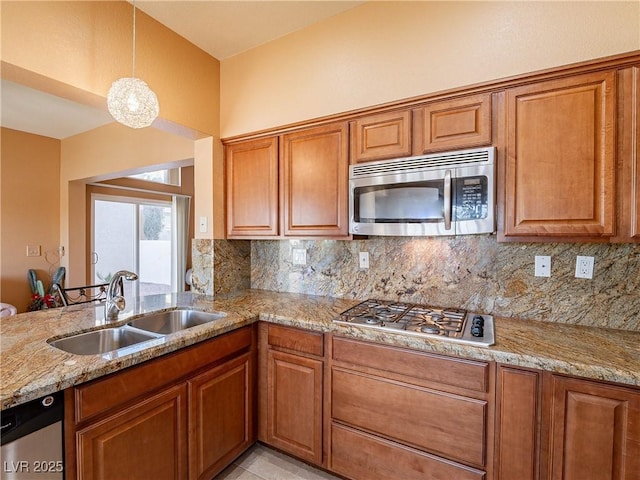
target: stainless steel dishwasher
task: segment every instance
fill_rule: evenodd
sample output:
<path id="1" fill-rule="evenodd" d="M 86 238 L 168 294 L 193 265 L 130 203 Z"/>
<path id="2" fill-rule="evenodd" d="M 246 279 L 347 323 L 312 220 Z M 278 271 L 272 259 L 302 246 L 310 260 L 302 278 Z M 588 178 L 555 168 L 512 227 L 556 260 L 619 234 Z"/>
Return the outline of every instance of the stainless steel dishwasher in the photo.
<path id="1" fill-rule="evenodd" d="M 5 480 L 60 480 L 64 478 L 63 450 L 63 392 L 58 392 L 0 412 L 1 428 L 1 462 L 0 479 Z"/>

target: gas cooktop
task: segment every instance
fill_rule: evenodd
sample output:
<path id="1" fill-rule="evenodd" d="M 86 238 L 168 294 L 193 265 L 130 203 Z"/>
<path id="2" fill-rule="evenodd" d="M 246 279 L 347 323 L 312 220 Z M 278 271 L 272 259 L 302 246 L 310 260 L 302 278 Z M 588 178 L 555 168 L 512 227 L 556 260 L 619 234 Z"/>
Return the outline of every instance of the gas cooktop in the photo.
<path id="1" fill-rule="evenodd" d="M 398 333 L 439 339 L 478 346 L 489 346 L 494 344 L 494 330 L 493 317 L 489 315 L 470 313 L 465 310 L 456 308 L 440 308 L 426 305 L 369 299 L 341 313 L 333 322 L 337 323 Z"/>

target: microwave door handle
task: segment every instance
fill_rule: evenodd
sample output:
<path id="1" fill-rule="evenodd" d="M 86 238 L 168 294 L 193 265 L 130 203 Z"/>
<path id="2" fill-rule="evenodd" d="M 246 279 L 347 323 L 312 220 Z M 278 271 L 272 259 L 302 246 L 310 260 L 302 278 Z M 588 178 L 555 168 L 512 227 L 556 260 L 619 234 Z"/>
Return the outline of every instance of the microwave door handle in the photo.
<path id="1" fill-rule="evenodd" d="M 444 180 L 444 214 L 445 230 L 451 230 L 451 203 L 452 205 L 451 196 L 451 170 L 446 170 Z"/>

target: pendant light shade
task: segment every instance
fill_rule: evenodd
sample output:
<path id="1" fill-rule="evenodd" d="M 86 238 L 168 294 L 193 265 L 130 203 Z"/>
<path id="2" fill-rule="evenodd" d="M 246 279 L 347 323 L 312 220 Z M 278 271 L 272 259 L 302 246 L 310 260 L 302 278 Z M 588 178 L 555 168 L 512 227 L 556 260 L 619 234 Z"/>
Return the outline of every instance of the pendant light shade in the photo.
<path id="1" fill-rule="evenodd" d="M 150 126 L 157 117 L 159 113 L 159 106 L 156 94 L 152 91 L 144 81 L 138 78 L 132 77 L 125 77 L 114 81 L 108 93 L 107 100 L 108 110 L 116 121 L 132 128 L 141 128 Z"/>
<path id="2" fill-rule="evenodd" d="M 159 113 L 159 106 L 157 96 L 143 80 L 135 77 L 136 14 L 135 0 L 133 0 L 133 59 L 132 76 L 121 78 L 113 82 L 107 96 L 107 106 L 110 113 L 114 118 L 118 122 L 132 128 L 141 128 L 150 126 L 157 117 Z"/>

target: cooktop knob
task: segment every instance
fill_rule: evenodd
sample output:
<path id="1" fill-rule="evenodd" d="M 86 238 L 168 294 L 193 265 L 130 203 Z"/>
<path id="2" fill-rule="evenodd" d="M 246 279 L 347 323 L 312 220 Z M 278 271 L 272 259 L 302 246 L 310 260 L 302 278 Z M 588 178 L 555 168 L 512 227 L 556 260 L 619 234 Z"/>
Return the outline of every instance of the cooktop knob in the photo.
<path id="1" fill-rule="evenodd" d="M 472 336 L 477 337 L 483 337 L 484 332 L 483 331 L 483 327 L 479 325 L 473 325 L 471 328 L 470 332 Z"/>

